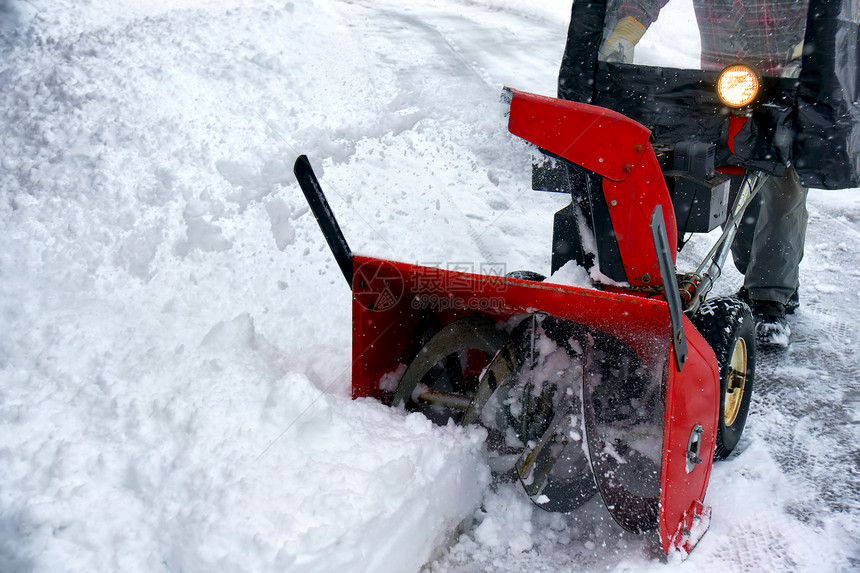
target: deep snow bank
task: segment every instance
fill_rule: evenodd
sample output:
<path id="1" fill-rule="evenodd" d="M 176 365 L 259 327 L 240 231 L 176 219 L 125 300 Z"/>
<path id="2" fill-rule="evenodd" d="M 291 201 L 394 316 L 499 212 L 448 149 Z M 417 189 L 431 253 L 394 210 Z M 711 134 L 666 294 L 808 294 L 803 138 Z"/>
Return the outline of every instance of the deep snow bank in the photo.
<path id="1" fill-rule="evenodd" d="M 364 129 L 382 135 L 418 122 L 390 80 L 392 71 L 364 61 L 362 34 L 332 2 L 33 2 L 4 2 L 0 93 L 3 159 L 0 174 L 0 379 L 0 571 L 363 571 L 416 570 L 475 507 L 489 478 L 481 455 L 482 432 L 434 427 L 425 419 L 349 398 L 349 296 L 289 172 L 298 147 L 330 165 L 349 160 Z M 377 92 L 407 110 L 379 126 L 361 95 L 373 75 Z M 361 153 L 378 153 L 378 146 L 364 143 Z M 318 35 L 318 23 L 325 22 L 329 33 Z"/>
<path id="2" fill-rule="evenodd" d="M 402 414 L 371 401 L 355 401 L 321 391 L 302 374 L 286 371 L 276 350 L 256 332 L 248 314 L 214 326 L 197 346 L 168 349 L 151 340 L 141 347 L 145 334 L 112 330 L 113 318 L 91 308 L 80 309 L 69 326 L 41 333 L 47 339 L 17 349 L 21 356 L 4 368 L 3 413 L 3 570 L 74 571 L 96 570 L 243 571 L 384 571 L 391 563 L 415 571 L 475 504 L 489 478 L 481 456 L 482 432 L 433 427 L 423 416 Z"/>

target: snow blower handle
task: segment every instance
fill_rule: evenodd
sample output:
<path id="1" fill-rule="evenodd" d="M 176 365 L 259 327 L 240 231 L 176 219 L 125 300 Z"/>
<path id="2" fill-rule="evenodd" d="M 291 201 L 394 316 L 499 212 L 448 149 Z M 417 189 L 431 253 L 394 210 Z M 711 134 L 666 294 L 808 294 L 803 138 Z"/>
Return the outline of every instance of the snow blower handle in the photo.
<path id="1" fill-rule="evenodd" d="M 310 208 L 322 231 L 327 243 L 331 250 L 350 288 L 352 288 L 353 268 L 353 256 L 344 236 L 328 203 L 306 155 L 300 155 L 297 159 L 294 166 L 294 173 L 305 196 Z"/>

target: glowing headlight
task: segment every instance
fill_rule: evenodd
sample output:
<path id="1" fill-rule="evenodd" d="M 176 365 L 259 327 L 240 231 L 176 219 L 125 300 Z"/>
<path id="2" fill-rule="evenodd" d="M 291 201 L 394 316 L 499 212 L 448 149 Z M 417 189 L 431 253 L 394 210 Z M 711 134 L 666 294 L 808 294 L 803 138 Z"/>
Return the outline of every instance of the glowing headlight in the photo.
<path id="1" fill-rule="evenodd" d="M 734 64 L 725 68 L 720 74 L 717 81 L 717 92 L 722 102 L 729 107 L 740 108 L 747 106 L 754 101 L 758 94 L 760 86 L 757 74 L 748 66 L 741 64 Z"/>

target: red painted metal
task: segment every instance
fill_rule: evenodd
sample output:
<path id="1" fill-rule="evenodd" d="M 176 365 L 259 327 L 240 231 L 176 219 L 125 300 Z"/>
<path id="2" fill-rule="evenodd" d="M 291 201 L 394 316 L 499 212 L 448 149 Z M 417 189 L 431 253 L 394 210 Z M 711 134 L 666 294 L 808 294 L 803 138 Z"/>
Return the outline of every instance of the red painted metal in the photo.
<path id="1" fill-rule="evenodd" d="M 729 118 L 727 141 L 728 146 L 733 155 L 735 152 L 735 138 L 743 127 L 748 122 L 748 117 L 732 114 Z M 745 170 L 742 166 L 729 164 L 717 167 L 718 172 L 728 175 L 740 175 L 744 174 Z"/>
<path id="2" fill-rule="evenodd" d="M 667 385 L 663 455 L 661 471 L 660 536 L 662 549 L 668 553 L 672 549 L 682 549 L 689 552 L 698 537 L 683 536 L 683 531 L 692 529 L 694 518 L 705 510 L 703 502 L 712 467 L 719 412 L 719 371 L 713 350 L 685 316 L 684 321 L 684 331 L 687 338 L 689 354 L 682 373 Z M 699 456 L 703 461 L 687 474 L 687 449 L 691 432 L 697 424 L 703 427 Z M 678 546 L 682 539 L 686 547 Z"/>
<path id="3" fill-rule="evenodd" d="M 728 138 L 727 143 L 730 150 L 734 155 L 735 149 L 734 140 L 740 131 L 747 122 L 748 117 L 731 114 L 729 118 L 728 133 Z"/>
<path id="4" fill-rule="evenodd" d="M 406 366 L 415 358 L 428 330 L 442 326 L 459 317 L 478 314 L 492 318 L 502 325 L 514 316 L 541 311 L 604 331 L 630 345 L 639 355 L 644 364 L 663 369 L 666 381 L 664 442 L 661 475 L 660 515 L 658 529 L 663 549 L 668 552 L 692 518 L 690 507 L 702 504 L 711 469 L 718 411 L 718 375 L 714 353 L 688 320 L 684 319 L 690 355 L 682 372 L 665 365 L 674 364 L 668 306 L 662 300 L 567 286 L 449 271 L 366 257 L 355 257 L 353 287 L 353 396 L 382 398 L 395 387 Z M 686 473 L 686 452 L 689 435 L 696 423 L 704 427 L 702 461 L 690 474 Z"/>
<path id="5" fill-rule="evenodd" d="M 511 89 L 512 96 L 509 128 L 510 132 L 556 155 L 560 156 L 613 181 L 624 181 L 631 176 L 633 168 L 639 165 L 649 143 L 650 131 L 642 125 L 619 113 L 601 107 L 528 93 Z"/>
<path id="6" fill-rule="evenodd" d="M 670 541 L 668 550 L 664 545 L 664 551 L 675 550 L 681 552 L 685 558 L 692 550 L 707 530 L 710 524 L 711 512 L 711 507 L 703 505 L 699 500 L 693 502 L 688 510 L 684 515 L 684 519 L 678 524 L 678 529 L 674 537 Z"/>
<path id="7" fill-rule="evenodd" d="M 661 170 L 650 142 L 650 131 L 640 124 L 616 112 L 595 106 L 511 90 L 512 96 L 509 129 L 513 134 L 604 177 L 603 187 L 623 264 L 629 284 L 636 286 L 662 285 L 650 228 L 651 215 L 657 205 L 662 205 L 673 261 L 677 251 L 677 228 L 670 196 Z"/>
<path id="8" fill-rule="evenodd" d="M 629 344 L 649 363 L 665 359 L 670 337 L 669 317 L 666 303 L 660 300 L 568 286 L 449 271 L 372 258 L 356 256 L 354 260 L 353 307 L 353 397 L 369 396 L 381 398 L 383 393 L 379 385 L 382 377 L 411 362 L 417 352 L 426 329 L 434 325 L 443 325 L 462 316 L 482 314 L 503 322 L 516 315 L 542 311 L 597 328 Z"/>

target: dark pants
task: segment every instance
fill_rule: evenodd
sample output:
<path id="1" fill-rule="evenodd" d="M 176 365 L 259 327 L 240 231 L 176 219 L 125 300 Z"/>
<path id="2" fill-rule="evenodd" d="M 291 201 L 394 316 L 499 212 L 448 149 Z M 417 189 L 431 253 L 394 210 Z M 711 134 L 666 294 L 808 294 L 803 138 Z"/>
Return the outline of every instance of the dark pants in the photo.
<path id="1" fill-rule="evenodd" d="M 799 286 L 799 264 L 803 256 L 808 215 L 806 204 L 808 189 L 801 185 L 793 168 L 789 167 L 782 178 L 770 177 L 757 197 L 747 209 L 732 247 L 735 266 L 745 276 L 744 283 L 752 300 L 776 301 L 785 304 Z M 738 181 L 733 177 L 733 188 L 737 189 Z"/>

